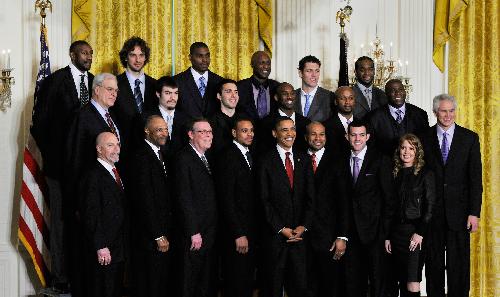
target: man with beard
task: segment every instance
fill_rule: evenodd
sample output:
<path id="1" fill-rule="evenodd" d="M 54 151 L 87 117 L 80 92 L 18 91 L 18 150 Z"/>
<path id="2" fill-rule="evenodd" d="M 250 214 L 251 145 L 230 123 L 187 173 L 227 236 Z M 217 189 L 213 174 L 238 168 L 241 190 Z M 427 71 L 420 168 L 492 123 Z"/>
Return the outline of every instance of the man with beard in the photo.
<path id="1" fill-rule="evenodd" d="M 251 64 L 253 71 L 253 75 L 249 78 L 243 79 L 237 83 L 240 99 L 238 106 L 238 110 L 246 114 L 255 122 L 258 120 L 263 118 L 278 108 L 277 103 L 274 99 L 278 82 L 269 78 L 271 71 L 271 60 L 268 54 L 264 51 L 257 51 L 252 55 Z"/>
<path id="2" fill-rule="evenodd" d="M 379 108 L 367 116 L 372 130 L 372 139 L 378 150 L 392 158 L 395 150 L 399 142 L 400 137 L 407 133 L 411 133 L 418 136 L 429 127 L 427 112 L 412 104 L 406 102 L 406 92 L 402 83 L 399 79 L 391 79 L 386 83 L 385 90 L 389 103 L 385 106 Z"/>
<path id="3" fill-rule="evenodd" d="M 271 148 L 275 142 L 275 138 L 271 135 L 277 118 L 284 116 L 288 117 L 294 121 L 296 131 L 298 135 L 305 135 L 306 127 L 310 122 L 310 120 L 296 112 L 295 113 L 296 99 L 296 95 L 292 85 L 286 82 L 278 84 L 275 100 L 278 102 L 278 109 L 262 119 L 258 127 L 256 147 L 257 155 L 260 155 Z M 299 137 L 294 143 L 294 148 L 303 151 L 305 151 L 307 147 L 307 143 L 303 137 Z"/>
<path id="4" fill-rule="evenodd" d="M 298 73 L 302 81 L 302 85 L 301 88 L 296 90 L 296 94 L 297 98 L 295 102 L 295 110 L 297 113 L 306 117 L 312 121 L 317 121 L 321 122 L 326 120 L 331 114 L 331 105 L 335 95 L 330 91 L 318 86 L 319 83 L 321 63 L 319 59 L 310 55 L 303 58 L 299 62 Z"/>
<path id="5" fill-rule="evenodd" d="M 217 87 L 223 78 L 209 70 L 210 62 L 210 52 L 208 46 L 202 42 L 194 42 L 190 47 L 190 52 L 189 56 L 192 66 L 186 70 L 174 76 L 174 78 L 179 88 L 179 97 L 178 108 L 192 118 L 205 117 L 210 117 L 217 111 L 219 105 L 216 98 Z"/>
<path id="6" fill-rule="evenodd" d="M 90 45 L 86 41 L 80 40 L 72 43 L 69 49 L 71 63 L 66 67 L 58 70 L 43 80 L 42 84 L 36 95 L 31 132 L 41 152 L 43 161 L 43 170 L 46 177 L 51 208 L 50 236 L 51 268 L 52 287 L 63 293 L 67 291 L 68 276 L 67 265 L 69 265 L 67 252 L 64 246 L 68 244 L 65 227 L 76 206 L 66 203 L 63 198 L 65 179 L 63 163 L 66 151 L 60 149 L 64 146 L 69 133 L 68 129 L 76 112 L 90 100 L 89 91 L 94 76 L 88 72 L 91 68 L 93 51 Z"/>
<path id="7" fill-rule="evenodd" d="M 333 151 L 335 155 L 342 155 L 348 153 L 350 148 L 349 143 L 345 136 L 347 132 L 347 127 L 355 118 L 353 114 L 354 107 L 356 103 L 352 87 L 342 86 L 335 91 L 335 113 L 323 123 L 326 129 L 326 137 L 328 141 L 327 147 Z"/>
<path id="8" fill-rule="evenodd" d="M 175 169 L 176 179 L 176 198 L 179 209 L 180 229 L 180 243 L 182 252 L 181 283 L 181 297 L 204 297 L 212 295 L 215 276 L 214 267 L 215 252 L 214 247 L 217 219 L 217 212 L 215 190 L 212 168 L 206 157 L 207 150 L 211 147 L 213 138 L 212 129 L 208 121 L 202 118 L 193 120 L 189 127 L 188 135 L 190 140 L 188 145 L 178 153 Z"/>
<path id="9" fill-rule="evenodd" d="M 387 104 L 387 100 L 386 96 L 382 90 L 374 86 L 373 84 L 375 73 L 374 61 L 370 57 L 362 56 L 355 61 L 355 71 L 357 82 L 353 88 L 354 91 L 356 104 L 354 110 L 354 115 L 356 118 L 363 119 L 367 113 Z"/>
<path id="10" fill-rule="evenodd" d="M 155 95 L 155 88 L 156 80 L 144 73 L 144 68 L 148 63 L 150 59 L 150 49 L 147 43 L 141 38 L 134 36 L 125 41 L 119 54 L 121 65 L 126 69 L 123 73 L 117 76 L 119 92 L 115 104 L 111 109 L 116 114 L 119 126 L 121 127 L 122 133 L 128 139 L 132 150 L 136 147 L 142 145 L 143 139 L 143 123 L 141 115 L 143 111 L 157 105 L 159 101 Z"/>

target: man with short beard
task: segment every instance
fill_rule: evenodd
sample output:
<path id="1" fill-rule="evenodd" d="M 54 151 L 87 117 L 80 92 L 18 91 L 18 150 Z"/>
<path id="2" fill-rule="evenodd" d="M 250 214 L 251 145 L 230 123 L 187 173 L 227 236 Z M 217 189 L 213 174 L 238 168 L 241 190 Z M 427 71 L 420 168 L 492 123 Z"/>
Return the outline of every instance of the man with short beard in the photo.
<path id="1" fill-rule="evenodd" d="M 362 56 L 355 61 L 355 71 L 357 82 L 353 87 L 356 103 L 354 110 L 354 116 L 362 120 L 369 112 L 387 104 L 387 99 L 384 91 L 378 88 L 373 85 L 375 73 L 374 61 L 370 57 Z"/>
<path id="2" fill-rule="evenodd" d="M 269 78 L 271 71 L 271 59 L 265 51 L 256 51 L 251 58 L 251 66 L 253 70 L 253 75 L 249 78 L 238 81 L 237 85 L 239 92 L 240 100 L 238 104 L 238 110 L 244 113 L 251 118 L 254 122 L 263 118 L 278 108 L 277 103 L 274 99 L 277 87 L 279 83 L 275 80 Z"/>

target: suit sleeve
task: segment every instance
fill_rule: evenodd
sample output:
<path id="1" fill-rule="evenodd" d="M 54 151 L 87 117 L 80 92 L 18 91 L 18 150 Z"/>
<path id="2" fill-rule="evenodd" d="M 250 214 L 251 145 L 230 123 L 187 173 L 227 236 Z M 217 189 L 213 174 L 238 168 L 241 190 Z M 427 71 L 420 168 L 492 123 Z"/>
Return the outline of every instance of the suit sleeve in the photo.
<path id="1" fill-rule="evenodd" d="M 339 172 L 336 181 L 336 194 L 337 200 L 336 207 L 336 226 L 338 226 L 335 234 L 331 237 L 334 238 L 341 236 L 346 238 L 348 233 L 349 227 L 349 215 L 348 192 L 347 185 L 349 181 L 345 174 Z M 338 164 L 340 169 L 341 164 Z"/>
<path id="2" fill-rule="evenodd" d="M 307 229 L 313 228 L 312 224 L 314 212 L 314 199 L 315 195 L 314 180 L 313 172 L 311 163 L 310 158 L 304 157 L 305 163 L 304 173 L 305 179 L 306 191 L 305 193 L 306 197 L 304 197 L 306 200 L 304 206 L 305 207 L 304 211 L 303 226 Z"/>
<path id="3" fill-rule="evenodd" d="M 269 172 L 268 163 L 266 162 L 262 162 L 259 172 L 260 190 L 260 196 L 264 211 L 264 215 L 267 222 L 271 228 L 271 232 L 277 233 L 283 228 L 292 226 L 285 226 L 284 222 L 274 210 L 273 206 L 271 202 L 271 184 L 273 179 L 271 172 Z"/>
<path id="4" fill-rule="evenodd" d="M 423 197 L 423 204 L 422 215 L 417 226 L 416 233 L 424 237 L 427 232 L 428 226 L 430 222 L 432 217 L 432 213 L 434 205 L 436 198 L 436 190 L 434 172 L 430 171 L 425 172 L 423 184 L 424 188 L 425 197 Z"/>
<path id="5" fill-rule="evenodd" d="M 175 166 L 176 170 L 176 182 L 177 184 L 176 191 L 180 213 L 183 220 L 183 226 L 186 236 L 191 236 L 200 233 L 200 229 L 194 206 L 192 186 L 191 183 L 195 182 L 192 177 L 192 172 L 193 168 L 191 166 L 192 161 L 187 158 L 186 154 L 182 153 L 181 152 Z"/>
<path id="6" fill-rule="evenodd" d="M 83 187 L 82 204 L 82 211 L 85 230 L 87 235 L 91 240 L 95 251 L 106 247 L 110 247 L 110 243 L 106 241 L 105 231 L 106 225 L 105 227 L 101 219 L 102 215 L 101 203 L 102 205 L 101 196 L 102 194 L 98 187 L 99 181 L 93 170 L 88 177 L 86 178 L 85 187 Z"/>
<path id="7" fill-rule="evenodd" d="M 468 174 L 469 182 L 469 215 L 480 217 L 481 206 L 482 202 L 482 168 L 479 138 L 475 132 L 473 135 L 472 145 L 469 152 L 469 162 L 468 166 L 469 176 Z"/>

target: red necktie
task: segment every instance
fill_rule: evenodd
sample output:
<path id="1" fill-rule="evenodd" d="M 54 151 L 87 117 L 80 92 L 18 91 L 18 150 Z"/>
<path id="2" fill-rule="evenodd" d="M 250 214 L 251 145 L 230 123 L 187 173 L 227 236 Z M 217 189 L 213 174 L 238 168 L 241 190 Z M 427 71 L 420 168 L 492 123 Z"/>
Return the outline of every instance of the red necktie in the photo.
<path id="1" fill-rule="evenodd" d="M 316 156 L 314 152 L 312 155 L 311 153 L 312 166 L 314 174 L 315 173 L 317 168 L 317 165 Z"/>
<path id="2" fill-rule="evenodd" d="M 112 119 L 109 113 L 107 112 L 106 111 L 105 115 L 107 123 L 110 128 L 111 131 L 117 138 L 119 141 L 119 137 L 118 134 L 116 130 L 116 128 Z"/>
<path id="3" fill-rule="evenodd" d="M 121 189 L 123 189 L 123 185 L 120 177 L 116 168 L 113 168 L 112 170 L 115 176 L 115 180 L 118 185 L 119 185 Z"/>
<path id="4" fill-rule="evenodd" d="M 291 188 L 293 188 L 293 181 L 294 177 L 293 176 L 293 166 L 290 157 L 291 152 L 286 152 L 285 155 L 286 155 L 285 164 L 286 171 L 288 176 Z"/>

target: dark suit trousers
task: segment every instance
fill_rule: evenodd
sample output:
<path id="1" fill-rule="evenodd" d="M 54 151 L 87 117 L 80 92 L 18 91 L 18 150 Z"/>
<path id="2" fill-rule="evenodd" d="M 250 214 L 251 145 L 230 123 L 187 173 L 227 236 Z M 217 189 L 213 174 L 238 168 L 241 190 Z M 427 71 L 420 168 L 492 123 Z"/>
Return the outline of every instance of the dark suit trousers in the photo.
<path id="1" fill-rule="evenodd" d="M 370 283 L 370 297 L 380 297 L 384 296 L 385 284 L 385 263 L 386 257 L 384 247 L 384 240 L 376 240 L 367 244 L 362 244 L 357 236 L 350 236 L 347 245 L 346 254 L 344 255 L 345 259 L 346 296 L 351 297 L 367 297 L 368 278 Z"/>
<path id="2" fill-rule="evenodd" d="M 214 270 L 215 264 L 215 250 L 213 246 L 202 245 L 201 249 L 197 251 L 190 251 L 191 242 L 189 238 L 185 244 L 182 257 L 182 297 L 209 297 L 214 290 L 212 288 L 215 284 L 216 274 Z"/>
<path id="3" fill-rule="evenodd" d="M 272 247 L 265 250 L 267 259 L 265 266 L 265 272 L 264 286 L 259 297 L 283 297 L 283 287 L 288 297 L 302 297 L 307 296 L 307 283 L 306 260 L 307 256 L 306 251 L 306 243 L 302 241 L 301 242 L 291 243 L 274 242 Z M 283 236 L 278 234 L 275 236 Z"/>
<path id="4" fill-rule="evenodd" d="M 172 293 L 172 289 L 167 282 L 169 279 L 170 257 L 171 249 L 165 253 L 155 250 L 147 250 L 141 249 L 137 254 L 136 272 L 136 281 L 137 289 L 135 296 L 138 297 L 164 297 L 168 296 Z"/>
<path id="5" fill-rule="evenodd" d="M 113 263 L 113 261 L 108 265 L 100 265 L 97 261 L 97 257 L 95 254 L 94 257 L 93 262 L 89 263 L 90 268 L 89 283 L 89 296 L 98 297 L 122 297 L 122 290 L 124 271 L 124 262 Z"/>
<path id="6" fill-rule="evenodd" d="M 466 229 L 462 231 L 453 231 L 449 229 L 443 215 L 433 218 L 428 234 L 427 248 L 426 271 L 426 284 L 427 296 L 432 297 L 445 297 L 445 268 L 447 273 L 448 287 L 448 297 L 465 297 L 469 296 L 470 282 L 470 235 Z M 445 266 L 445 249 L 446 251 L 446 269 Z"/>
<path id="7" fill-rule="evenodd" d="M 231 242 L 226 242 L 222 256 L 222 262 L 224 283 L 223 296 L 226 297 L 252 297 L 254 285 L 255 261 L 255 251 L 253 246 L 251 245 L 247 254 L 241 254 L 236 251 L 235 240 Z"/>
<path id="8" fill-rule="evenodd" d="M 312 291 L 313 297 L 340 297 L 345 296 L 343 277 L 341 274 L 341 269 L 344 259 L 338 260 L 334 260 L 333 257 L 334 253 L 329 251 L 314 251 L 313 256 L 313 262 L 310 278 L 313 287 Z"/>

